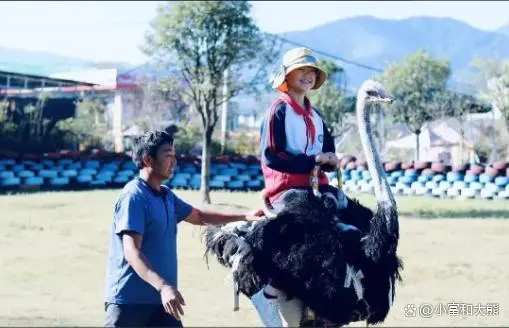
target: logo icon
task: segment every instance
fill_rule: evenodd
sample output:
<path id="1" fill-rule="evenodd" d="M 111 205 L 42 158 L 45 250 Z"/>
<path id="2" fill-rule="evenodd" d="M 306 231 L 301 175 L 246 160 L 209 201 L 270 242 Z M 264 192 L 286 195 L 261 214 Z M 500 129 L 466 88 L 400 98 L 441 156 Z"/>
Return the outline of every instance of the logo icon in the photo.
<path id="1" fill-rule="evenodd" d="M 417 307 L 413 304 L 409 304 L 404 307 L 404 313 L 406 317 L 415 317 L 417 313 Z"/>

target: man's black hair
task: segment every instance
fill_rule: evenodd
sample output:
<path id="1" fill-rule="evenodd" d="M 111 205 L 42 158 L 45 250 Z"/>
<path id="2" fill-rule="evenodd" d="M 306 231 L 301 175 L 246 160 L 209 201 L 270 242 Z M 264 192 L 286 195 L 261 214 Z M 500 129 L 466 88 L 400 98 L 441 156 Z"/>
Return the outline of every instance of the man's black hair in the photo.
<path id="1" fill-rule="evenodd" d="M 147 131 L 142 135 L 135 138 L 133 144 L 133 161 L 136 165 L 138 169 L 144 168 L 143 157 L 146 155 L 148 155 L 155 159 L 157 152 L 162 145 L 167 143 L 173 146 L 173 136 L 164 131 L 157 130 L 155 131 Z"/>

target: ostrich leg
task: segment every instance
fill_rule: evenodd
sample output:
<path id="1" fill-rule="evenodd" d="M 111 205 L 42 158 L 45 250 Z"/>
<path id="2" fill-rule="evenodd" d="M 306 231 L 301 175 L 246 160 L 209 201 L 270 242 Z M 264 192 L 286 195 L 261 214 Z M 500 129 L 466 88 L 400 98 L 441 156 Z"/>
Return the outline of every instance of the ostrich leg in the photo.
<path id="1" fill-rule="evenodd" d="M 234 300 L 234 304 L 233 311 L 238 311 L 240 307 L 239 305 L 240 301 L 240 299 L 239 295 L 240 291 L 239 291 L 237 283 L 234 283 L 234 296 L 233 294 Z"/>

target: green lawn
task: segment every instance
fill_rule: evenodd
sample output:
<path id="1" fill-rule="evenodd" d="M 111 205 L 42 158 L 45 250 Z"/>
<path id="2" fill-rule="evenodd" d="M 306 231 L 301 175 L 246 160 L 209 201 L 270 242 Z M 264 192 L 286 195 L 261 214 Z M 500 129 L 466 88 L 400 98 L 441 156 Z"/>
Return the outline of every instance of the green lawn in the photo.
<path id="1" fill-rule="evenodd" d="M 81 192 L 41 193 L 26 195 L 0 196 L 0 269 L 0 326 L 102 326 L 104 314 L 102 304 L 104 274 L 113 206 L 119 190 Z M 457 201 L 426 198 L 399 197 L 401 239 L 398 252 L 406 264 L 403 273 L 404 283 L 397 286 L 396 300 L 384 326 L 506 326 L 509 321 L 509 263 L 507 255 L 509 228 L 509 220 L 495 219 L 508 217 L 509 207 L 503 201 Z M 232 288 L 227 271 L 211 260 L 209 270 L 204 260 L 201 236 L 202 228 L 183 223 L 179 229 L 179 288 L 186 301 L 184 324 L 190 326 L 260 326 L 260 321 L 248 300 L 242 296 L 240 312 L 232 312 Z M 500 310 L 497 315 L 472 315 L 466 316 L 434 315 L 430 318 L 406 317 L 404 309 L 407 305 L 428 303 L 436 306 L 452 302 L 470 304 L 497 303 Z M 260 206 L 260 196 L 256 194 L 218 192 L 212 193 L 213 207 L 227 211 L 246 211 Z M 176 191 L 179 196 L 196 206 L 200 205 L 198 192 Z M 361 201 L 374 206 L 374 198 L 361 195 Z M 434 220 L 413 219 L 417 216 Z M 361 322 L 352 326 L 365 326 Z M 439 220 L 438 216 L 450 218 Z"/>
<path id="2" fill-rule="evenodd" d="M 493 200 L 471 199 L 459 200 L 461 199 L 441 199 L 429 197 L 413 196 L 397 196 L 396 198 L 400 215 L 405 216 L 409 216 L 417 218 L 499 218 L 504 219 L 509 218 L 509 200 Z M 373 208 L 376 204 L 374 196 L 361 194 L 359 195 L 353 195 L 353 197 L 358 198 L 361 203 L 369 204 Z"/>

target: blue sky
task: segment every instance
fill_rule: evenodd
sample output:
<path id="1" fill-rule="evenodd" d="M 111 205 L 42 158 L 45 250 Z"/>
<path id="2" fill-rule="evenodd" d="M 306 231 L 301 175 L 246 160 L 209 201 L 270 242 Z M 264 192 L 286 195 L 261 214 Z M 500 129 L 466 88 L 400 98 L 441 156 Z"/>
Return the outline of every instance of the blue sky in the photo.
<path id="1" fill-rule="evenodd" d="M 49 52 L 87 59 L 109 61 L 124 61 L 136 64 L 143 62 L 144 58 L 138 48 L 142 41 L 149 22 L 155 14 L 156 2 L 28 2 L 0 2 L 0 46 L 20 49 Z M 253 5 L 253 15 L 262 30 L 274 33 L 306 29 L 339 19 L 353 16 L 366 15 L 389 19 L 398 19 L 414 16 L 429 16 L 450 17 L 464 21 L 477 28 L 491 30 L 509 23 L 509 2 L 470 1 L 397 2 L 375 1 L 322 1 L 305 1 L 289 2 L 255 1 Z"/>

